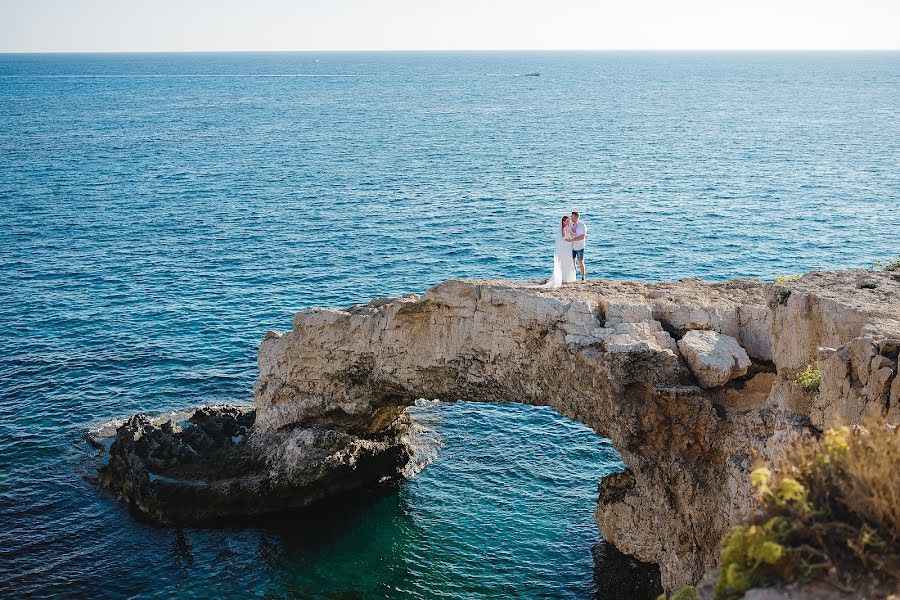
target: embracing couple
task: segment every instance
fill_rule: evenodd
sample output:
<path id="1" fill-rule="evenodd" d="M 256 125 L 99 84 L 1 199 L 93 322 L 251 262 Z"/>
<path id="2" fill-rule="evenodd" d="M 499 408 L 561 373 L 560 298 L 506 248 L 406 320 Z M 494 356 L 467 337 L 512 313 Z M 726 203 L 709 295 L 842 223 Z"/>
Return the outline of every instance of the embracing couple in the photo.
<path id="1" fill-rule="evenodd" d="M 544 287 L 551 288 L 559 288 L 562 284 L 576 281 L 576 262 L 581 274 L 581 280 L 585 281 L 584 247 L 585 249 L 586 227 L 580 220 L 578 212 L 572 212 L 570 216 L 562 216 L 560 225 L 557 230 L 554 257 L 554 267 L 552 276 Z"/>

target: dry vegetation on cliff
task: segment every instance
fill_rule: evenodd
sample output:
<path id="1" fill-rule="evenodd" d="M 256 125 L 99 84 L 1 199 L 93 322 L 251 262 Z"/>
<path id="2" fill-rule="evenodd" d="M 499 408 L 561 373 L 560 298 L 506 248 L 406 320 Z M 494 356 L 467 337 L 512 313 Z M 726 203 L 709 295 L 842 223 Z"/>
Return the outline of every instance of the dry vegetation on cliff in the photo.
<path id="1" fill-rule="evenodd" d="M 714 599 L 740 598 L 748 588 L 799 581 L 824 580 L 845 591 L 856 591 L 862 584 L 895 589 L 900 583 L 900 429 L 872 419 L 865 427 L 830 429 L 818 440 L 808 438 L 794 440 L 777 467 L 761 465 L 750 476 L 761 511 L 750 525 L 737 527 L 723 539 L 719 577 L 714 588 Z"/>
<path id="2" fill-rule="evenodd" d="M 719 573 L 712 589 L 713 600 L 736 600 L 751 588 L 778 586 L 789 583 L 826 582 L 843 592 L 881 597 L 900 591 L 900 429 L 879 419 L 872 419 L 863 427 L 829 429 L 820 439 L 797 438 L 788 446 L 777 467 L 761 463 L 750 475 L 760 511 L 749 524 L 737 526 L 723 538 Z M 688 585 L 671 596 L 671 600 L 696 600 L 702 595 Z"/>

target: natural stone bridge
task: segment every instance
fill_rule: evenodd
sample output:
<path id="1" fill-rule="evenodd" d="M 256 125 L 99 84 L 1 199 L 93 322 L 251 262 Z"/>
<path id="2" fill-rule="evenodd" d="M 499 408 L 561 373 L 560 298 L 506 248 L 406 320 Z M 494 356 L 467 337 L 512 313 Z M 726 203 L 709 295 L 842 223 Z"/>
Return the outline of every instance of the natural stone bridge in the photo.
<path id="1" fill-rule="evenodd" d="M 896 377 L 900 334 L 900 272 L 807 273 L 802 279 L 779 285 L 746 279 L 712 284 L 692 279 L 666 283 L 639 283 L 599 280 L 550 291 L 531 284 L 494 281 L 448 281 L 419 296 L 378 300 L 344 310 L 314 309 L 296 315 L 291 332 L 267 334 L 260 347 L 254 411 L 238 408 L 204 408 L 192 415 L 189 427 L 136 415 L 120 428 L 98 480 L 145 515 L 169 523 L 196 522 L 289 509 L 395 480 L 413 452 L 407 407 L 418 398 L 523 403 L 552 407 L 613 441 L 628 469 L 603 480 L 596 515 L 603 536 L 622 552 L 659 566 L 665 589 L 697 580 L 716 562 L 719 540 L 729 526 L 746 518 L 753 507 L 747 477 L 753 450 L 772 459 L 795 430 L 821 430 L 836 423 L 857 424 L 869 413 L 883 413 L 894 423 L 900 421 L 900 377 Z M 800 370 L 817 363 L 822 370 L 819 390 L 807 391 L 793 381 Z"/>
<path id="2" fill-rule="evenodd" d="M 314 481 L 327 465 L 370 465 L 372 457 L 405 443 L 406 407 L 419 398 L 524 403 L 551 407 L 612 440 L 629 469 L 604 481 L 596 514 L 602 535 L 624 553 L 660 566 L 664 587 L 695 581 L 717 561 L 718 541 L 728 527 L 749 515 L 752 494 L 747 479 L 753 449 L 771 458 L 794 430 L 820 430 L 836 422 L 857 423 L 869 412 L 887 413 L 893 422 L 900 421 L 900 378 L 896 377 L 900 329 L 900 272 L 810 273 L 798 281 L 777 285 L 746 279 L 711 284 L 692 279 L 668 283 L 639 283 L 599 280 L 550 291 L 528 284 L 499 281 L 448 281 L 419 296 L 377 300 L 343 310 L 313 309 L 295 315 L 292 332 L 267 334 L 259 352 L 259 378 L 255 390 L 256 418 L 250 441 L 265 454 L 269 480 L 285 490 L 295 480 Z M 822 382 L 818 391 L 806 391 L 793 381 L 798 371 L 811 364 L 821 366 Z M 334 489 L 352 489 L 352 476 Z"/>

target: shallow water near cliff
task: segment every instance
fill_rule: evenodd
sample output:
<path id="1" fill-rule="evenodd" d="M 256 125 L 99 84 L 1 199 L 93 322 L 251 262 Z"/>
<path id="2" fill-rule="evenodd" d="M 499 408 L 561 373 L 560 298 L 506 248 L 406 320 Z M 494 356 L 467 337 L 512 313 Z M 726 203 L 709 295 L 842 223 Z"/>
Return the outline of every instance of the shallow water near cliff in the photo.
<path id="1" fill-rule="evenodd" d="M 588 265 L 595 276 L 642 279 L 786 275 L 811 269 L 863 267 L 897 252 L 900 235 L 900 54 L 502 53 L 342 54 L 0 55 L 0 374 L 0 591 L 2 595 L 395 597 L 584 597 L 591 589 L 590 545 L 600 537 L 593 519 L 597 482 L 621 464 L 606 440 L 548 410 L 516 405 L 428 404 L 415 408 L 432 461 L 398 492 L 312 524 L 298 518 L 275 527 L 173 530 L 140 523 L 90 484 L 96 451 L 85 440 L 85 432 L 138 411 L 161 414 L 205 403 L 251 401 L 257 346 L 266 329 L 288 329 L 294 312 L 308 306 L 340 306 L 423 289 L 451 277 L 539 278 L 550 274 L 553 227 L 561 212 L 580 209 L 589 228 Z"/>

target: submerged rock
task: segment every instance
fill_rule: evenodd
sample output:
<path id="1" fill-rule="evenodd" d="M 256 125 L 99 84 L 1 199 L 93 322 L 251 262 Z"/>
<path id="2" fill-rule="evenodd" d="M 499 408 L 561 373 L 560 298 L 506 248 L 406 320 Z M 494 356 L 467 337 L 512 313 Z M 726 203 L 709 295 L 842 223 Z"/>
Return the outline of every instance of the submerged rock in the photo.
<path id="1" fill-rule="evenodd" d="M 404 411 L 373 436 L 363 437 L 324 428 L 298 428 L 277 432 L 253 432 L 256 411 L 245 407 L 215 406 L 199 408 L 184 424 L 155 420 L 143 414 L 135 415 L 119 428 L 110 450 L 109 461 L 98 472 L 98 481 L 140 513 L 158 522 L 174 524 L 203 524 L 222 517 L 251 516 L 305 507 L 317 501 L 399 478 L 399 472 L 410 458 L 409 415 Z"/>

